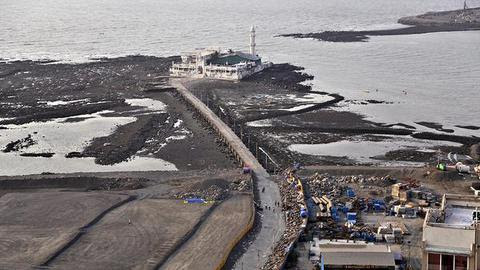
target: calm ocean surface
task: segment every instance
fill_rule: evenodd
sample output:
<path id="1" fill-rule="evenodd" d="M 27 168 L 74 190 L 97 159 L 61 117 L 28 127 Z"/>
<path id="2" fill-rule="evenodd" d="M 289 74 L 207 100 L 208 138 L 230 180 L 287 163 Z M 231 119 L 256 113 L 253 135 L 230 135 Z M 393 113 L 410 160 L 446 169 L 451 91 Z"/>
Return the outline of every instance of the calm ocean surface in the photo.
<path id="1" fill-rule="evenodd" d="M 314 90 L 336 92 L 355 100 L 375 99 L 388 101 L 394 104 L 364 105 L 344 104 L 343 110 L 357 111 L 376 121 L 391 123 L 401 122 L 411 124 L 416 121 L 439 122 L 450 128 L 456 125 L 480 125 L 480 31 L 422 34 L 424 35 L 372 37 L 368 43 L 330 43 L 304 39 L 274 38 L 276 34 L 333 30 L 360 30 L 399 27 L 395 20 L 403 16 L 420 14 L 429 11 L 457 9 L 462 7 L 464 1 L 442 0 L 300 0 L 296 1 L 276 0 L 138 0 L 134 1 L 118 0 L 0 0 L 0 59 L 52 59 L 70 62 L 83 62 L 92 57 L 107 56 L 111 57 L 138 54 L 162 56 L 175 55 L 195 48 L 215 45 L 247 50 L 249 26 L 253 24 L 257 26 L 257 41 L 259 53 L 266 59 L 275 62 L 288 62 L 305 67 L 316 78 L 313 82 Z M 480 131 L 456 129 L 456 134 L 475 135 L 480 136 Z M 480 0 L 471 0 L 467 3 L 473 7 L 480 6 Z"/>

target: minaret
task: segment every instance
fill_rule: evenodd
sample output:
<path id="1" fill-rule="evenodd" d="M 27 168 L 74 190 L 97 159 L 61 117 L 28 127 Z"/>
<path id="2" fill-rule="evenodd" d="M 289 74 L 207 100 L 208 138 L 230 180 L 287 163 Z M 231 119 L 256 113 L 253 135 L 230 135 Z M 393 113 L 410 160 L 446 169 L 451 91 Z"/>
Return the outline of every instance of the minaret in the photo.
<path id="1" fill-rule="evenodd" d="M 255 46 L 256 46 L 255 41 L 255 27 L 252 25 L 250 32 L 250 54 L 252 55 L 256 55 Z"/>

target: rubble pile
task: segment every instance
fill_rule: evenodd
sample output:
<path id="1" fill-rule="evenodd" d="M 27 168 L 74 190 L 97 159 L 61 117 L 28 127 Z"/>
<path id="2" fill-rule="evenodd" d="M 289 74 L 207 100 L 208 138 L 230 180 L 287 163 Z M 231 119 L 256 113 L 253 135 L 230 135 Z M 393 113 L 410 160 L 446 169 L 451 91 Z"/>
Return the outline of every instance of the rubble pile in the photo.
<path id="1" fill-rule="evenodd" d="M 243 180 L 240 179 L 236 180 L 230 184 L 230 190 L 241 192 L 251 191 L 251 180 L 249 179 L 245 179 Z"/>
<path id="2" fill-rule="evenodd" d="M 211 186 L 205 189 L 194 190 L 187 192 L 180 192 L 174 195 L 175 198 L 179 199 L 200 198 L 211 201 L 223 200 L 228 197 L 228 194 L 229 190 L 227 189 L 223 189 L 223 188 L 216 185 L 211 185 Z"/>
<path id="3" fill-rule="evenodd" d="M 428 207 L 437 203 L 439 198 L 436 194 L 427 188 L 421 186 L 415 179 L 405 178 L 401 182 L 389 175 L 383 176 L 366 176 L 360 175 L 338 176 L 316 173 L 312 176 L 305 179 L 305 185 L 308 189 L 307 196 L 310 216 L 309 221 L 317 223 L 312 232 L 321 238 L 360 239 L 369 242 L 382 241 L 384 235 L 378 235 L 374 226 L 365 226 L 362 221 L 362 215 L 370 213 L 382 213 L 386 215 L 407 218 L 415 218 L 420 213 L 424 213 Z M 392 238 L 390 234 L 387 239 Z"/>
<path id="4" fill-rule="evenodd" d="M 421 186 L 415 179 L 407 178 L 402 178 L 401 181 L 389 175 L 383 176 L 370 176 L 358 175 L 338 176 L 325 173 L 317 173 L 300 181 L 293 171 L 286 171 L 286 179 L 279 185 L 282 197 L 282 208 L 286 217 L 286 229 L 284 234 L 277 243 L 272 254 L 268 258 L 262 269 L 277 269 L 283 265 L 294 245 L 303 233 L 303 237 L 317 236 L 321 239 L 343 239 L 362 240 L 368 242 L 402 243 L 403 236 L 408 231 L 403 223 L 389 225 L 386 230 L 383 225 L 378 229 L 378 224 L 369 222 L 363 223 L 363 215 L 374 215 L 379 214 L 407 218 L 415 218 L 420 211 L 437 202 L 438 196 L 427 188 Z"/>
<path id="5" fill-rule="evenodd" d="M 95 190 L 131 190 L 140 189 L 146 187 L 146 182 L 150 181 L 148 179 L 136 178 L 115 178 L 117 179 L 112 179 L 109 181 L 104 182 L 99 186 L 98 186 L 92 189 Z"/>
<path id="6" fill-rule="evenodd" d="M 306 179 L 306 182 L 309 186 L 311 191 L 311 195 L 320 197 L 324 195 L 328 196 L 333 202 L 337 202 L 339 198 L 346 194 L 346 190 L 348 189 L 348 184 L 359 184 L 363 189 L 369 186 L 382 187 L 386 187 L 396 183 L 396 179 L 395 179 L 388 175 L 380 177 L 374 176 L 368 177 L 361 175 L 338 176 L 334 176 L 327 173 L 320 174 L 316 173 L 311 177 Z"/>
<path id="7" fill-rule="evenodd" d="M 181 199 L 200 198 L 208 201 L 212 201 L 223 200 L 229 197 L 232 193 L 239 192 L 251 192 L 252 188 L 252 183 L 250 175 L 247 174 L 243 175 L 234 176 L 232 180 L 228 180 L 221 178 L 210 179 L 203 181 L 195 182 L 184 187 L 179 191 L 178 191 L 172 196 L 177 199 Z"/>

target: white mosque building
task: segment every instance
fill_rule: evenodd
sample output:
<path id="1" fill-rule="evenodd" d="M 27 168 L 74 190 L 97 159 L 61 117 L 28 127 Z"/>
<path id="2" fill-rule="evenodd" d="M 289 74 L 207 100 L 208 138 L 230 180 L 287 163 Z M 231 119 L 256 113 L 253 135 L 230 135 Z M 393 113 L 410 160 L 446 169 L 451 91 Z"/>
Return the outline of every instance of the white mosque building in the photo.
<path id="1" fill-rule="evenodd" d="M 206 78 L 228 80 L 240 80 L 253 74 L 261 71 L 271 66 L 272 62 L 262 62 L 261 58 L 256 54 L 255 45 L 255 29 L 252 25 L 250 33 L 250 52 L 246 53 L 239 51 L 215 49 L 211 48 L 205 49 L 198 49 L 193 52 L 181 56 L 182 61 L 179 63 L 172 63 L 170 70 L 170 75 L 174 77 Z"/>

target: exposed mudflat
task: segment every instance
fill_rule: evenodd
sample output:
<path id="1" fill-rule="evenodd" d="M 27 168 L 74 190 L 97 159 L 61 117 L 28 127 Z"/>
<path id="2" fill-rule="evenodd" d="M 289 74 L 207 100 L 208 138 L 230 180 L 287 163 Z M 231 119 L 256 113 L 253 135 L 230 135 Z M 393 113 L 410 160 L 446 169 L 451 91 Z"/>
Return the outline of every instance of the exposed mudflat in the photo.
<path id="1" fill-rule="evenodd" d="M 184 170 L 214 168 L 231 168 L 234 163 L 221 145 L 216 142 L 216 137 L 203 122 L 198 121 L 198 116 L 177 99 L 174 92 L 168 89 L 168 67 L 177 57 L 162 58 L 142 56 L 133 56 L 113 59 L 99 59 L 95 62 L 80 64 L 66 64 L 25 61 L 9 62 L 0 62 L 0 161 L 0 175 L 35 174 L 45 172 L 62 173 L 98 171 L 151 170 Z"/>
<path id="2" fill-rule="evenodd" d="M 311 38 L 323 41 L 336 42 L 361 42 L 368 41 L 369 36 L 407 35 L 440 32 L 480 30 L 480 8 L 471 8 L 473 9 L 438 12 L 431 12 L 416 16 L 399 18 L 398 23 L 410 26 L 396 29 L 357 31 L 330 31 L 306 33 L 281 34 L 280 37 L 307 38 Z"/>
<path id="3" fill-rule="evenodd" d="M 97 62 L 73 65 L 25 61 L 21 62 L 0 63 L 0 99 L 0 141 L 2 165 L 0 175 L 117 171 L 181 170 L 231 168 L 235 165 L 225 148 L 201 118 L 168 89 L 167 70 L 174 57 L 164 58 L 134 56 L 114 59 L 102 59 Z M 308 82 L 314 77 L 303 72 L 303 68 L 287 64 L 276 64 L 272 67 L 241 82 L 202 80 L 191 81 L 188 87 L 234 129 L 255 154 L 257 145 L 270 155 L 280 167 L 298 161 L 308 164 L 379 164 L 402 163 L 414 165 L 435 160 L 437 150 L 469 154 L 469 146 L 478 142 L 479 138 L 458 136 L 438 123 L 418 122 L 416 127 L 401 123 L 389 124 L 371 122 L 356 113 L 335 110 L 338 103 L 351 103 L 339 94 L 313 91 Z M 381 100 L 364 100 L 365 104 L 389 104 Z M 340 150 L 333 153 L 330 148 Z M 477 127 L 463 127 L 471 130 Z"/>
<path id="4" fill-rule="evenodd" d="M 230 125 L 250 148 L 269 169 L 273 170 L 273 162 L 280 167 L 290 165 L 295 161 L 305 164 L 323 164 L 340 165 L 363 164 L 419 166 L 425 163 L 437 161 L 438 155 L 443 156 L 450 152 L 469 154 L 471 145 L 479 142 L 480 138 L 460 136 L 456 135 L 438 123 L 418 122 L 417 127 L 401 123 L 389 124 L 372 122 L 357 114 L 343 110 L 336 110 L 339 102 L 349 103 L 341 95 L 316 91 L 312 91 L 307 81 L 312 77 L 302 73 L 300 68 L 287 65 L 275 65 L 271 68 L 253 76 L 247 80 L 235 83 L 226 81 L 194 80 L 187 85 L 192 92 L 207 103 L 224 121 Z M 365 104 L 389 103 L 379 100 L 369 100 Z M 264 150 L 274 160 L 265 162 Z M 275 76 L 287 72 L 288 76 Z M 256 151 L 257 145 L 262 150 Z"/>

